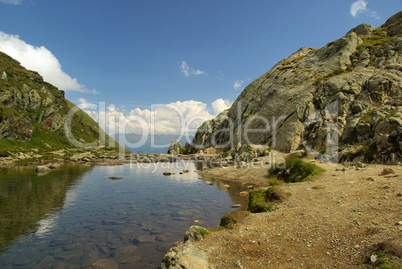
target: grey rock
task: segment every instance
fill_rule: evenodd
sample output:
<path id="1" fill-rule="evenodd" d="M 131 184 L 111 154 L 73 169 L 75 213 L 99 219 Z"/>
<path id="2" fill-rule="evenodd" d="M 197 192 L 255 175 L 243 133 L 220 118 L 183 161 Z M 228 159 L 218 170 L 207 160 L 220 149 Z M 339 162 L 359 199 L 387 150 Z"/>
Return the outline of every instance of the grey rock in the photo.
<path id="1" fill-rule="evenodd" d="M 170 144 L 169 148 L 167 153 L 173 155 L 177 156 L 180 152 L 181 146 L 180 142 L 177 140 L 173 140 Z"/>
<path id="2" fill-rule="evenodd" d="M 319 49 L 302 48 L 278 63 L 267 72 L 249 84 L 238 97 L 229 110 L 212 120 L 205 122 L 197 131 L 193 143 L 201 148 L 219 145 L 226 149 L 232 148 L 238 150 L 238 145 L 262 145 L 284 152 L 292 152 L 302 145 L 316 151 L 326 148 L 344 147 L 364 145 L 365 149 L 359 153 L 365 162 L 386 163 L 397 163 L 402 161 L 401 145 L 402 135 L 402 76 L 399 72 L 402 60 L 398 53 L 402 48 L 402 38 L 396 36 L 401 27 L 402 16 L 400 12 L 388 20 L 381 28 L 374 29 L 371 25 L 363 24 L 354 28 L 343 37 L 330 43 Z M 379 43 L 374 47 L 365 45 L 364 39 L 375 38 L 374 34 L 388 36 L 389 40 Z"/>

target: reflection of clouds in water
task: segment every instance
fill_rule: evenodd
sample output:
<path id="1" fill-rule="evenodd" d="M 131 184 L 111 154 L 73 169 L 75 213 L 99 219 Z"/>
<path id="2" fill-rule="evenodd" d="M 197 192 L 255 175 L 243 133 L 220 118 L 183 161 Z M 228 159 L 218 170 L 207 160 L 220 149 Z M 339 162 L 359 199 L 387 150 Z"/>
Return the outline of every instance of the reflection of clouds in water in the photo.
<path id="1" fill-rule="evenodd" d="M 58 216 L 55 214 L 50 215 L 45 219 L 40 220 L 37 224 L 38 224 L 38 228 L 36 232 L 35 231 L 35 235 L 39 237 L 39 238 L 44 237 L 49 233 L 51 233 L 53 229 L 57 226 L 57 222 Z"/>
<path id="2" fill-rule="evenodd" d="M 196 168 L 194 162 L 190 161 L 181 161 L 179 162 L 168 162 L 146 163 L 134 163 L 126 164 L 124 165 L 129 166 L 130 170 L 129 169 L 129 174 L 136 177 L 140 177 L 145 174 L 149 174 L 149 170 L 155 175 L 168 179 L 173 179 L 184 183 L 186 182 L 190 183 L 199 180 L 199 175 L 195 172 Z M 169 176 L 164 176 L 162 172 L 170 172 L 173 174 Z M 189 170 L 189 172 L 181 174 L 179 173 L 185 169 Z"/>

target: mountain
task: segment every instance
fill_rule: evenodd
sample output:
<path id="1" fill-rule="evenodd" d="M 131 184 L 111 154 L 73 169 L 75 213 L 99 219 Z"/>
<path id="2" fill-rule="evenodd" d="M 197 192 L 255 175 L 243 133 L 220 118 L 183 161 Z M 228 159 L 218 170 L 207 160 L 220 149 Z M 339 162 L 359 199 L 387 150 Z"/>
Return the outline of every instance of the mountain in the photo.
<path id="1" fill-rule="evenodd" d="M 148 135 L 145 140 L 141 141 L 142 135 L 132 133 L 123 135 L 128 143 L 126 144 L 126 148 L 135 153 L 162 153 L 166 154 L 169 148 L 171 141 L 178 139 L 179 135 L 158 134 L 152 135 Z M 184 146 L 186 142 L 190 142 L 193 138 L 193 136 L 189 136 L 189 141 L 184 135 L 180 140 L 181 145 Z M 123 144 L 117 135 L 116 140 Z"/>
<path id="2" fill-rule="evenodd" d="M 35 151 L 45 152 L 68 148 L 96 146 L 103 144 L 109 145 L 116 142 L 110 139 L 99 127 L 97 123 L 84 112 L 66 99 L 63 91 L 59 90 L 54 86 L 44 81 L 42 77 L 36 72 L 28 70 L 21 66 L 19 62 L 10 57 L 4 53 L 0 52 L 0 156 L 7 156 L 14 152 Z M 67 119 L 71 120 L 65 124 Z"/>
<path id="3" fill-rule="evenodd" d="M 338 160 L 348 160 L 394 164 L 402 162 L 402 72 L 402 60 L 401 56 L 402 44 L 402 11 L 389 18 L 379 29 L 367 24 L 359 25 L 351 30 L 343 37 L 317 49 L 303 47 L 277 64 L 262 76 L 256 79 L 243 90 L 226 114 L 219 115 L 216 119 L 205 123 L 199 128 L 192 142 L 192 146 L 196 148 L 215 146 L 226 149 L 237 148 L 239 144 L 255 144 L 268 146 L 283 152 L 288 152 L 298 149 L 306 149 L 308 152 Z"/>

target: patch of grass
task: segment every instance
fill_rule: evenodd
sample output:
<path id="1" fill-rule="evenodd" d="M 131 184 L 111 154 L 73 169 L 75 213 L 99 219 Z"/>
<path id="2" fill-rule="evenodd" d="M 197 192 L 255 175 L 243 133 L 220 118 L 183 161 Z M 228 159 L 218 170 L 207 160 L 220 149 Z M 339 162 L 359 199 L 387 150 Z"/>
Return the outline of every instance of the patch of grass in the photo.
<path id="1" fill-rule="evenodd" d="M 357 45 L 357 50 L 359 50 L 365 48 L 371 48 L 382 46 L 393 37 L 387 36 L 377 35 L 373 35 L 371 36 L 365 37 L 361 37 L 363 43 L 358 46 Z"/>
<path id="2" fill-rule="evenodd" d="M 264 188 L 257 188 L 253 190 L 249 193 L 249 197 L 248 210 L 253 213 L 260 213 L 264 212 L 271 211 L 273 205 L 266 200 L 266 194 L 267 190 Z"/>
<path id="3" fill-rule="evenodd" d="M 372 264 L 371 268 L 386 269 L 400 269 L 402 265 L 402 260 L 400 257 L 392 255 L 382 250 L 380 250 L 376 252 L 376 257 L 377 255 L 376 261 Z M 371 263 L 371 257 L 370 256 L 367 263 Z"/>
<path id="4" fill-rule="evenodd" d="M 226 214 L 221 218 L 220 225 L 222 227 L 229 228 L 233 228 L 233 225 L 239 222 L 245 218 L 251 213 L 247 211 L 234 211 Z"/>
<path id="5" fill-rule="evenodd" d="M 272 177 L 268 179 L 268 182 L 270 186 L 277 186 L 283 184 L 283 181 L 277 179 L 279 178 L 276 177 Z"/>
<path id="6" fill-rule="evenodd" d="M 313 164 L 305 162 L 298 158 L 294 157 L 287 157 L 284 164 L 280 164 L 273 167 L 269 170 L 269 176 L 272 177 L 276 176 L 279 180 L 283 180 L 285 182 L 289 183 L 304 181 L 312 178 L 320 173 L 324 171 L 324 170 L 317 166 Z"/>
<path id="7" fill-rule="evenodd" d="M 278 202 L 284 199 L 285 195 L 280 189 L 275 186 L 270 186 L 272 187 L 264 188 L 257 188 L 251 191 L 249 195 L 249 199 L 248 210 L 253 213 L 259 213 L 271 211 L 273 206 L 275 202 Z"/>
<path id="8" fill-rule="evenodd" d="M 330 73 L 325 76 L 321 77 L 317 77 L 314 83 L 314 84 L 318 84 L 324 81 L 326 81 L 330 78 L 334 76 L 336 76 L 346 72 L 350 70 L 347 69 L 339 68 Z"/>

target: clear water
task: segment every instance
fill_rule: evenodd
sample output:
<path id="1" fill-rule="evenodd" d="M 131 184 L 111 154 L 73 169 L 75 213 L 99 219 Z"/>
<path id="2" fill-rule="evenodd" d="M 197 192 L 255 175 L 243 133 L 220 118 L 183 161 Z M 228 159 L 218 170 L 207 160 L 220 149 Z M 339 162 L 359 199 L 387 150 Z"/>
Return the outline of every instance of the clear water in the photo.
<path id="1" fill-rule="evenodd" d="M 218 226 L 222 215 L 233 210 L 230 205 L 241 203 L 244 209 L 246 200 L 238 194 L 244 187 L 232 183 L 229 190 L 222 186 L 228 182 L 218 180 L 211 186 L 204 183 L 196 172 L 195 163 L 183 163 L 133 164 L 126 164 L 122 166 L 96 167 L 72 165 L 45 175 L 37 175 L 32 168 L 19 167 L 2 171 L 0 175 L 0 268 L 86 268 L 99 259 L 112 259 L 117 262 L 120 268 L 157 268 L 164 254 L 174 242 L 183 240 L 184 233 L 196 220 L 200 220 L 199 225 L 209 228 Z M 163 171 L 177 172 L 170 176 L 162 176 Z M 123 176 L 121 180 L 111 180 L 108 176 Z M 184 168 L 190 169 L 190 173 L 178 174 Z"/>

